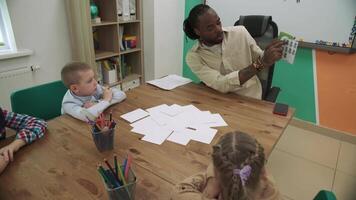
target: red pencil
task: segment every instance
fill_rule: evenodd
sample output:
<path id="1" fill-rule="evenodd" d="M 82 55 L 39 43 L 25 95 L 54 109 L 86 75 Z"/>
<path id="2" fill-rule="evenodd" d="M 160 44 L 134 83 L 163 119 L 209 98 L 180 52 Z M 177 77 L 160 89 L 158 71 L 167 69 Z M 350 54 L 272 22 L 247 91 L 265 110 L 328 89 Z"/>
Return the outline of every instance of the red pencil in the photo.
<path id="1" fill-rule="evenodd" d="M 109 169 L 115 177 L 117 181 L 119 181 L 118 176 L 113 169 L 109 163 L 105 158 L 104 161 L 108 167 Z"/>

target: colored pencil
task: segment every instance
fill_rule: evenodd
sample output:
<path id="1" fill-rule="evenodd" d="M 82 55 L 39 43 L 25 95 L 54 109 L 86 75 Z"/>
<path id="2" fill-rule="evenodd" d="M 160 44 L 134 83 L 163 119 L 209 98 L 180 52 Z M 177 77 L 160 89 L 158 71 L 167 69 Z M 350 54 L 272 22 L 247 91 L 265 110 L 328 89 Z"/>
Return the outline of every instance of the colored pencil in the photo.
<path id="1" fill-rule="evenodd" d="M 117 180 L 118 182 L 119 180 L 117 174 L 115 173 L 113 169 L 109 163 L 105 158 L 104 161 L 108 167 L 111 172 Z"/>

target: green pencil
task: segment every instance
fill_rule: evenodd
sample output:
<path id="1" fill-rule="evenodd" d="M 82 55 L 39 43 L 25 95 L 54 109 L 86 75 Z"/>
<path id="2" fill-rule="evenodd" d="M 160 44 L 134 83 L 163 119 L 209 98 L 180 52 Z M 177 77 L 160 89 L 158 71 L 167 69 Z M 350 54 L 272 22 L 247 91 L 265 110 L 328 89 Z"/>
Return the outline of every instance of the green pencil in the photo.
<path id="1" fill-rule="evenodd" d="M 97 168 L 97 169 L 99 173 L 107 184 L 109 187 L 109 184 L 111 184 L 108 178 L 104 172 L 102 166 L 98 165 Z"/>
<path id="2" fill-rule="evenodd" d="M 122 171 L 121 169 L 117 171 L 119 171 L 118 175 L 119 174 L 121 181 L 122 179 L 123 185 L 126 185 L 127 184 Z"/>
<path id="3" fill-rule="evenodd" d="M 115 153 L 114 158 L 114 165 L 116 174 L 118 177 L 119 179 L 118 170 L 117 157 Z"/>

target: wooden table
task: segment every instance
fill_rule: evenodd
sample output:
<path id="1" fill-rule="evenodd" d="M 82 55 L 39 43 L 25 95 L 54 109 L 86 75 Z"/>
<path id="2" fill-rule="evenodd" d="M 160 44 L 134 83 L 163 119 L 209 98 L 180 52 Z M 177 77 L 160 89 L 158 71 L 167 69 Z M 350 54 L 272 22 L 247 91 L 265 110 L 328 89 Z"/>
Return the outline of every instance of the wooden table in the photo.
<path id="1" fill-rule="evenodd" d="M 0 177 L 0 199 L 107 199 L 107 194 L 101 179 L 96 171 L 96 164 L 102 162 L 104 158 L 112 158 L 115 152 L 121 161 L 129 151 L 134 159 L 133 168 L 138 178 L 136 190 L 136 199 L 168 199 L 173 186 L 183 179 L 198 172 L 205 170 L 210 160 L 211 147 L 221 135 L 230 131 L 237 130 L 252 134 L 261 142 L 265 149 L 265 153 L 269 155 L 288 124 L 294 113 L 294 109 L 289 110 L 288 116 L 284 117 L 272 114 L 273 104 L 232 94 L 221 94 L 203 85 L 189 84 L 170 91 L 164 91 L 149 85 L 143 85 L 127 93 L 127 99 L 123 102 L 112 107 L 113 117 L 118 123 L 115 136 L 115 146 L 113 151 L 99 153 L 94 144 L 87 124 L 65 115 L 49 121 L 48 126 L 48 131 L 44 138 L 20 150 L 15 156 L 15 160 L 4 172 Z M 130 124 L 122 120 L 119 116 L 137 108 L 148 108 L 165 103 L 170 105 L 174 103 L 184 105 L 193 104 L 201 110 L 208 110 L 212 112 L 221 114 L 229 126 L 220 128 L 211 145 L 201 143 L 192 141 L 186 146 L 181 145 L 166 141 L 161 146 L 139 140 L 142 136 L 131 132 Z"/>

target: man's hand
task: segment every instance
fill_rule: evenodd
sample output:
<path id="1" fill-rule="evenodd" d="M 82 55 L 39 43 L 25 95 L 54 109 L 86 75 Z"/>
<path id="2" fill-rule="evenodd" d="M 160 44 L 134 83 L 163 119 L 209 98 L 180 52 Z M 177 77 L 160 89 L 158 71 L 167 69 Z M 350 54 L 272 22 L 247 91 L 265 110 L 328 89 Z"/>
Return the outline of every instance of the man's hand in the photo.
<path id="1" fill-rule="evenodd" d="M 213 199 L 214 198 L 218 199 L 220 192 L 220 184 L 217 178 L 211 177 L 210 177 L 207 182 L 207 184 L 203 192 L 203 194 L 205 197 Z"/>
<path id="2" fill-rule="evenodd" d="M 13 161 L 14 153 L 18 151 L 21 147 L 25 145 L 27 143 L 24 140 L 20 139 L 15 139 L 12 143 L 0 149 L 0 155 L 3 156 L 3 157 L 6 162 Z"/>
<path id="3" fill-rule="evenodd" d="M 5 169 L 9 162 L 10 161 L 6 161 L 4 157 L 5 156 L 0 155 L 0 175 L 4 169 Z"/>
<path id="4" fill-rule="evenodd" d="M 113 92 L 112 92 L 111 88 L 105 87 L 103 89 L 103 100 L 105 100 L 109 102 L 111 101 L 113 96 Z"/>
<path id="5" fill-rule="evenodd" d="M 282 58 L 282 54 L 283 48 L 282 46 L 286 43 L 285 41 L 275 40 L 272 43 L 267 46 L 264 52 L 263 59 L 262 57 L 262 62 L 265 67 L 268 67 L 272 65 L 277 61 Z"/>

